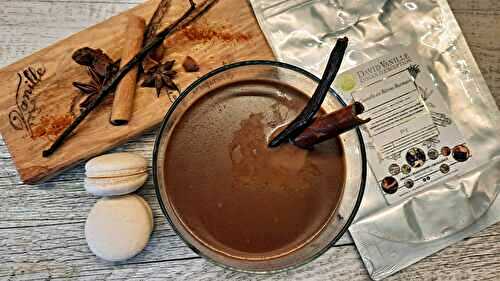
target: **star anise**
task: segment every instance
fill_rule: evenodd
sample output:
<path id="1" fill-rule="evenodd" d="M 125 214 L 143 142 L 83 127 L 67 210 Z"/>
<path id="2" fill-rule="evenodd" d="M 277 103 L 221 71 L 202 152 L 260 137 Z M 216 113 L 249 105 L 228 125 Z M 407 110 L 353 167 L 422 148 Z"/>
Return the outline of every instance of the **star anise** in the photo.
<path id="1" fill-rule="evenodd" d="M 167 92 L 174 91 L 180 92 L 180 90 L 173 80 L 178 72 L 172 69 L 175 63 L 175 59 L 164 63 L 158 63 L 153 66 L 146 71 L 144 76 L 144 80 L 141 86 L 144 87 L 155 88 L 158 97 L 159 97 L 162 89 L 166 88 Z"/>
<path id="2" fill-rule="evenodd" d="M 73 59 L 78 63 L 87 67 L 87 72 L 91 79 L 91 81 L 87 83 L 77 82 L 73 82 L 73 86 L 77 88 L 84 96 L 83 100 L 79 104 L 80 110 L 84 110 L 89 105 L 90 105 L 105 84 L 115 75 L 118 70 L 119 62 L 113 62 L 110 57 L 99 49 L 93 49 L 86 47 L 76 51 L 73 55 Z"/>

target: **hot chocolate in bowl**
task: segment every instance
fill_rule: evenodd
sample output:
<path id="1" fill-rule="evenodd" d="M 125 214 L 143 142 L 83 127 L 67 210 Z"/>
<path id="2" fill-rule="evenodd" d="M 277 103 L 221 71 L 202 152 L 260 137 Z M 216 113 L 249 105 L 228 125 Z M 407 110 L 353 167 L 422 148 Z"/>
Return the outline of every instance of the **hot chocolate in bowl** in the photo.
<path id="1" fill-rule="evenodd" d="M 318 79 L 308 72 L 290 65 L 271 61 L 248 61 L 225 66 L 206 75 L 194 83 L 178 98 L 169 111 L 162 125 L 155 145 L 154 158 L 154 177 L 158 198 L 163 211 L 172 226 L 184 241 L 199 254 L 220 265 L 241 271 L 262 272 L 274 272 L 306 263 L 324 252 L 344 234 L 358 209 L 363 192 L 366 174 L 365 152 L 359 130 L 353 130 L 315 146 L 314 150 L 303 150 L 291 144 L 284 144 L 277 148 L 268 148 L 267 144 L 274 133 L 298 115 L 318 85 Z M 330 113 L 346 105 L 332 90 L 323 103 L 322 113 Z"/>

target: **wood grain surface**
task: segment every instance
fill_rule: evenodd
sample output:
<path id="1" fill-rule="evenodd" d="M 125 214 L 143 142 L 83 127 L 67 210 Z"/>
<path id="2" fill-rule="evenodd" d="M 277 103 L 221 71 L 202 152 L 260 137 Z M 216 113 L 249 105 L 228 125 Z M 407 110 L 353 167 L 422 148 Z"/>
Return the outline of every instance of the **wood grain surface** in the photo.
<path id="1" fill-rule="evenodd" d="M 83 228 L 86 215 L 97 199 L 83 190 L 83 165 L 79 165 L 42 185 L 28 186 L 21 183 L 5 144 L 0 139 L 0 280 L 231 280 L 370 280 L 350 238 L 346 235 L 338 244 L 312 263 L 298 269 L 276 275 L 260 276 L 232 272 L 215 266 L 196 255 L 176 236 L 162 215 L 155 197 L 151 178 L 140 193 L 153 207 L 155 219 L 155 230 L 147 249 L 136 257 L 123 263 L 114 264 L 103 262 L 94 257 L 87 247 L 83 235 Z M 130 0 L 88 0 L 80 1 L 58 0 L 0 0 L 0 66 L 5 66 L 37 50 L 45 47 L 73 33 L 92 25 L 142 2 Z M 386 280 L 500 280 L 500 222 L 415 264 Z M 496 0 L 450 0 L 451 5 L 472 49 L 474 55 L 498 104 L 500 103 L 500 3 Z M 129 142 L 115 150 L 136 152 L 150 159 L 154 140 L 154 130 L 137 139 Z"/>
<path id="2" fill-rule="evenodd" d="M 59 150 L 48 158 L 42 157 L 42 151 L 48 148 L 62 131 L 79 113 L 79 109 L 72 106 L 77 98 L 83 98 L 71 83 L 77 81 L 86 83 L 90 80 L 86 69 L 72 61 L 71 57 L 74 51 L 82 47 L 100 48 L 114 60 L 120 59 L 129 13 L 149 19 L 160 1 L 152 0 L 69 37 L 6 67 L 0 69 L 0 131 L 8 147 L 23 182 L 28 183 L 37 183 L 46 179 L 80 161 L 90 158 L 142 133 L 160 123 L 178 93 L 163 94 L 157 99 L 152 88 L 137 87 L 133 108 L 132 118 L 126 126 L 115 127 L 109 123 L 113 96 L 108 96 L 104 102 L 91 113 Z M 272 53 L 259 28 L 249 4 L 244 1 L 218 0 L 216 4 L 189 26 L 173 34 L 165 42 L 167 58 L 179 62 L 173 67 L 177 72 L 176 82 L 180 89 L 184 89 L 193 81 L 209 71 L 228 63 L 236 61 L 254 59 L 273 59 Z M 172 0 L 162 28 L 179 17 L 190 7 L 187 0 Z M 187 55 L 194 57 L 200 65 L 200 72 L 189 73 L 182 70 L 181 63 Z M 29 68 L 42 71 L 43 75 L 30 79 L 19 75 Z M 70 12 L 72 2 L 52 2 L 69 6 L 61 10 L 56 7 L 51 13 L 62 13 L 63 18 L 67 20 L 66 12 Z M 29 87 L 31 80 L 40 80 L 33 85 Z M 54 14 L 50 14 L 49 20 L 53 20 Z M 37 29 L 43 34 L 44 29 Z M 34 15 L 39 10 L 33 10 Z"/>

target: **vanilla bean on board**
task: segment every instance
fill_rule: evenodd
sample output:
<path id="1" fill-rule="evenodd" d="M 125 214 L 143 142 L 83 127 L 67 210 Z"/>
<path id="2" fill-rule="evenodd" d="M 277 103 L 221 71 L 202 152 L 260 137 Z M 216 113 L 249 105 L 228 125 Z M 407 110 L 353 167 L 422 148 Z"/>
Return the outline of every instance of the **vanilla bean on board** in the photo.
<path id="1" fill-rule="evenodd" d="M 147 45 L 155 36 L 160 26 L 163 19 L 167 13 L 171 5 L 171 0 L 161 0 L 156 9 L 152 17 L 146 27 L 144 34 L 144 39 L 143 46 Z M 162 59 L 164 52 L 164 48 L 161 44 L 147 56 L 152 59 L 158 61 Z M 143 69 L 147 69 L 143 64 Z"/>
<path id="2" fill-rule="evenodd" d="M 338 39 L 331 53 L 323 75 L 313 95 L 302 112 L 281 132 L 269 142 L 269 147 L 276 147 L 283 143 L 283 142 L 292 140 L 303 131 L 306 127 L 310 125 L 315 115 L 320 109 L 323 102 L 330 88 L 330 86 L 334 80 L 338 72 L 346 50 L 347 49 L 348 41 L 347 37 Z"/>
<path id="3" fill-rule="evenodd" d="M 166 14 L 170 6 L 171 2 L 171 0 L 161 0 L 157 7 L 144 32 L 144 44 L 142 45 L 147 45 L 154 38 L 157 31 L 160 26 L 161 22 Z"/>
<path id="4" fill-rule="evenodd" d="M 111 80 L 104 85 L 93 102 L 83 111 L 80 114 L 57 138 L 48 149 L 42 152 L 43 157 L 48 157 L 54 153 L 65 141 L 73 131 L 104 99 L 117 85 L 126 74 L 143 60 L 150 52 L 152 50 L 161 45 L 165 38 L 178 29 L 185 21 L 185 24 L 193 20 L 206 11 L 215 1 L 205 1 L 199 10 L 195 14 L 196 6 L 193 0 L 189 0 L 190 6 L 188 10 L 178 19 L 173 23 L 161 31 L 135 56 L 125 65 L 121 68 Z"/>
<path id="5" fill-rule="evenodd" d="M 293 140 L 293 144 L 304 149 L 312 149 L 314 145 L 335 137 L 345 132 L 355 128 L 370 121 L 370 118 L 366 119 L 361 119 L 358 115 L 364 112 L 364 107 L 360 102 L 355 102 L 348 106 L 326 115 L 315 118 L 313 122 L 300 134 Z"/>

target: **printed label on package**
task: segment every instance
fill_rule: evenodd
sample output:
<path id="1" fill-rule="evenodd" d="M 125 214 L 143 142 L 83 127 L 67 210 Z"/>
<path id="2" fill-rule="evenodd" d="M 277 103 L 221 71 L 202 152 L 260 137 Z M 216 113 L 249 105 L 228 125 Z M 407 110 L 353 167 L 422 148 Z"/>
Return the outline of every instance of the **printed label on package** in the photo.
<path id="1" fill-rule="evenodd" d="M 345 97 L 362 103 L 366 111 L 359 117 L 372 119 L 360 129 L 367 144 L 367 153 L 369 165 L 377 179 L 380 189 L 389 204 L 395 203 L 436 182 L 468 170 L 471 152 L 463 136 L 450 118 L 445 102 L 432 81 L 430 74 L 415 53 L 409 50 L 400 49 L 387 56 L 376 59 L 340 74 L 335 83 L 337 88 Z"/>

